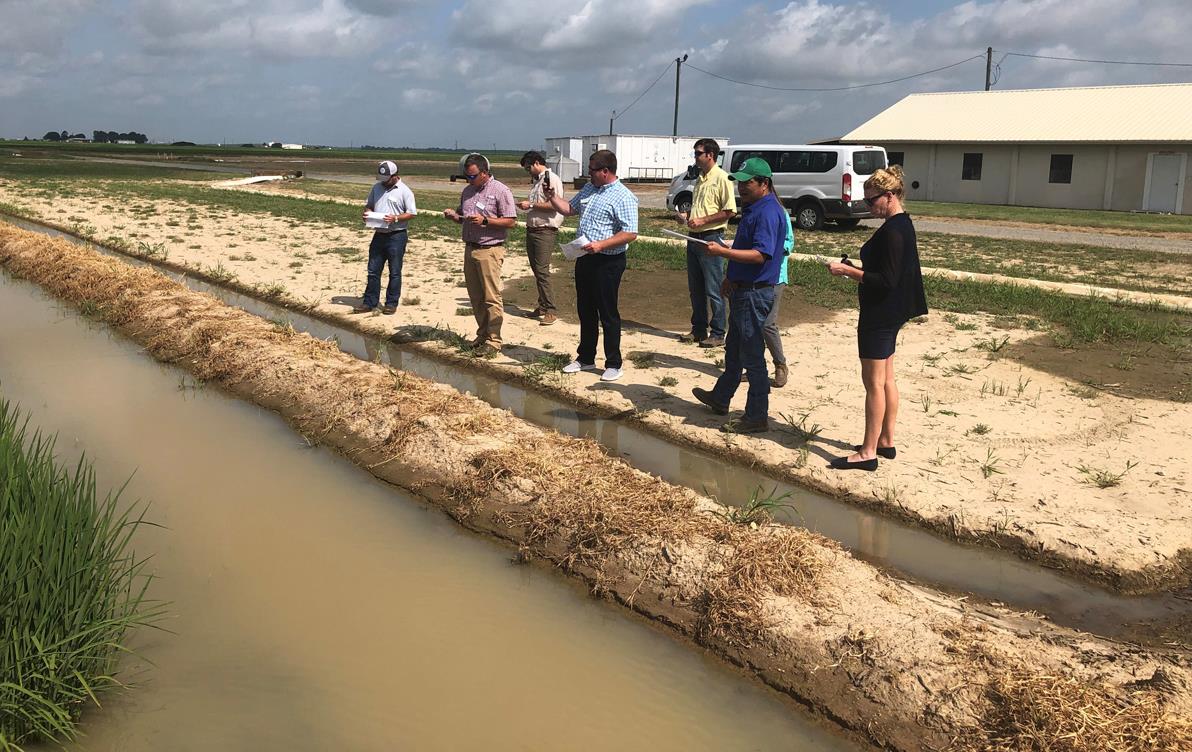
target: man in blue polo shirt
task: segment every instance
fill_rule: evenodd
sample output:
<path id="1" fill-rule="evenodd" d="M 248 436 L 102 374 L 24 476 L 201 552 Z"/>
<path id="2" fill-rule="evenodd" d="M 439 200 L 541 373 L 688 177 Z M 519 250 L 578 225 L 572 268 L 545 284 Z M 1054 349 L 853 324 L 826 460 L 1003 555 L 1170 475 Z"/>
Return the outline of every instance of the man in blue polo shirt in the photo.
<path id="1" fill-rule="evenodd" d="M 775 293 L 782 265 L 785 261 L 784 244 L 790 217 L 773 192 L 771 168 L 765 160 L 755 157 L 747 160 L 731 178 L 738 181 L 742 203 L 746 204 L 731 249 L 715 242 L 708 244 L 708 255 L 723 256 L 729 260 L 722 292 L 730 304 L 724 371 L 711 391 L 694 387 L 693 395 L 716 414 L 727 415 L 731 400 L 741 382 L 742 368 L 749 382 L 744 418 L 725 425 L 725 429 L 738 433 L 759 433 L 769 430 L 768 411 L 769 380 L 764 358 L 764 324 L 775 302 Z"/>

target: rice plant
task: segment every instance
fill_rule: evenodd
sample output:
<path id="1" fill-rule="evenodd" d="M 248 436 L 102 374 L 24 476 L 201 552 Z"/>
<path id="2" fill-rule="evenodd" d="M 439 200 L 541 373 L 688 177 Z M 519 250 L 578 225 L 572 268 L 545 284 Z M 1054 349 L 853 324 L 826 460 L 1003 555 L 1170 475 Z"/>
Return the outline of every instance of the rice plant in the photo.
<path id="1" fill-rule="evenodd" d="M 783 502 L 791 496 L 790 491 L 777 495 L 777 487 L 773 488 L 768 494 L 764 496 L 762 487 L 758 486 L 752 491 L 748 500 L 741 507 L 729 506 L 722 512 L 715 513 L 729 523 L 754 527 L 771 522 L 775 512 L 780 509 L 786 509 L 797 514 L 795 507 Z"/>
<path id="2" fill-rule="evenodd" d="M 143 512 L 121 511 L 118 492 L 97 496 L 94 471 L 83 459 L 71 471 L 55 464 L 53 440 L 27 430 L 27 422 L 7 401 L 0 399 L 0 752 L 22 749 L 19 745 L 41 739 L 73 740 L 76 722 L 86 707 L 99 704 L 101 693 L 123 685 L 114 677 L 125 633 L 132 627 L 151 624 L 162 616 L 164 605 L 144 598 L 151 577 L 145 572 L 145 559 L 137 559 L 130 547 L 135 529 L 144 522 Z"/>

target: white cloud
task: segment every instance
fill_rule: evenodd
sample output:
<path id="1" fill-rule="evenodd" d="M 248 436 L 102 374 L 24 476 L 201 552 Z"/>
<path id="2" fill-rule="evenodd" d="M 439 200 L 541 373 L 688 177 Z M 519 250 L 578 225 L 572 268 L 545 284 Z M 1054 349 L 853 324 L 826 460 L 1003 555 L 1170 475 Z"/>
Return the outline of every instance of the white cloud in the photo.
<path id="1" fill-rule="evenodd" d="M 134 26 L 146 51 L 159 55 L 174 55 L 187 52 L 208 53 L 220 51 L 234 51 L 259 54 L 278 59 L 325 57 L 348 57 L 365 53 L 375 48 L 384 38 L 386 30 L 367 14 L 345 4 L 344 0 L 213 0 L 198 4 L 190 0 L 135 0 L 130 12 Z"/>
<path id="2" fill-rule="evenodd" d="M 79 25 L 84 14 L 94 6 L 93 0 L 0 0 L 0 52 L 7 55 L 25 52 L 35 52 L 46 55 L 52 55 L 61 49 L 66 35 Z"/>
<path id="3" fill-rule="evenodd" d="M 772 14 L 756 6 L 738 17 L 721 40 L 692 63 L 734 78 L 791 86 L 823 86 L 846 85 L 891 79 L 955 62 L 993 46 L 999 57 L 1006 51 L 1033 53 L 1062 46 L 1070 57 L 1174 59 L 1185 55 L 1186 40 L 1192 32 L 1192 18 L 1186 11 L 1186 0 L 1152 0 L 1143 10 L 1116 0 L 999 0 L 963 2 L 936 15 L 911 22 L 897 22 L 875 5 L 794 0 Z M 1070 76 L 1060 63 L 1047 63 L 1013 85 L 1030 87 L 1051 79 L 1053 85 L 1069 84 Z M 933 79 L 963 82 L 976 89 L 984 77 L 981 62 L 976 61 Z M 1069 73 L 1086 81 L 1104 80 L 1109 69 L 1084 66 Z M 744 49 L 758 53 L 743 55 L 734 51 Z"/>
<path id="4" fill-rule="evenodd" d="M 402 91 L 402 100 L 404 104 L 415 107 L 425 107 L 436 103 L 442 101 L 444 95 L 439 91 L 422 88 L 413 88 Z"/>
<path id="5" fill-rule="evenodd" d="M 713 0 L 557 0 L 548 6 L 519 0 L 468 0 L 451 15 L 455 38 L 467 45 L 510 52 L 523 63 L 529 58 L 542 68 L 585 67 L 616 62 L 611 58 L 617 53 L 651 40 L 658 41 L 669 38 L 678 21 L 701 6 L 712 4 Z"/>

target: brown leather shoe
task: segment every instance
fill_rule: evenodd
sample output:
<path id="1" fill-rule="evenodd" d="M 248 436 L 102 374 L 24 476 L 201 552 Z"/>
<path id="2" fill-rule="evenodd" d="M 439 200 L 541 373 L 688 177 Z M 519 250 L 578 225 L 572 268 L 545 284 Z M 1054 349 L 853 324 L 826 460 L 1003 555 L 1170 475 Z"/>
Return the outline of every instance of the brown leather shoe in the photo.
<path id="1" fill-rule="evenodd" d="M 382 313 L 386 315 L 392 315 L 396 313 L 397 307 L 396 305 L 387 305 L 382 307 Z"/>
<path id="2" fill-rule="evenodd" d="M 771 387 L 778 388 L 784 387 L 788 383 L 789 373 L 787 365 L 783 364 L 775 364 L 775 374 L 771 382 Z"/>
<path id="3" fill-rule="evenodd" d="M 374 309 L 374 307 L 361 304 L 354 307 L 351 311 L 352 314 L 362 314 L 372 312 Z"/>
<path id="4" fill-rule="evenodd" d="M 548 326 L 556 323 L 557 317 L 555 313 L 547 310 L 542 316 L 539 322 L 540 326 Z"/>

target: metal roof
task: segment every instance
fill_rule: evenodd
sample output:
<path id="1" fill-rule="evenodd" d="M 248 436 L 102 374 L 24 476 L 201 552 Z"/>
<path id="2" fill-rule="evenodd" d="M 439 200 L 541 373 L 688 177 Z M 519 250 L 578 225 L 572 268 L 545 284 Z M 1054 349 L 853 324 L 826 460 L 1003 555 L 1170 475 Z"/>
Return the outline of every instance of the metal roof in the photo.
<path id="1" fill-rule="evenodd" d="M 1173 84 L 911 94 L 842 137 L 842 141 L 857 143 L 921 142 L 988 143 L 1167 143 L 1192 142 L 1192 83 Z"/>

